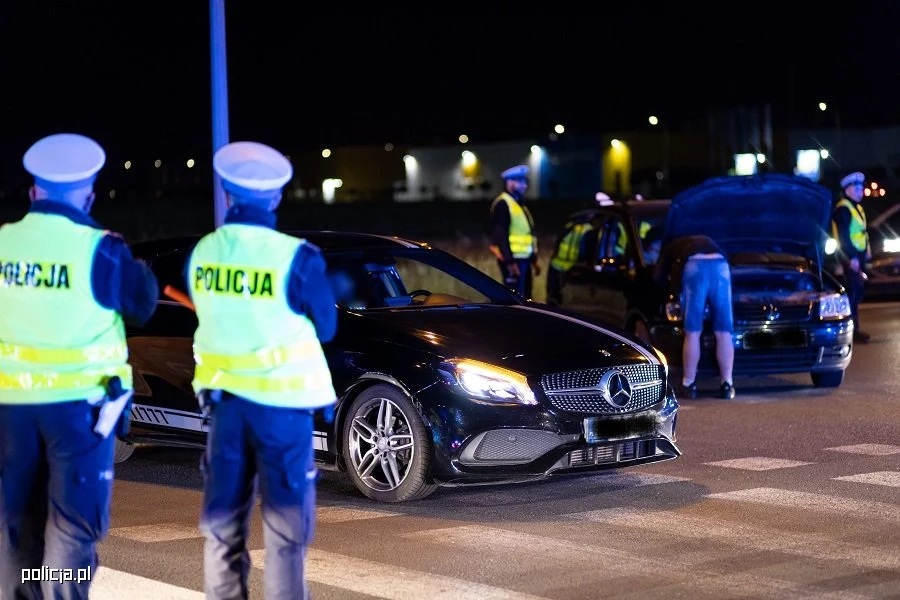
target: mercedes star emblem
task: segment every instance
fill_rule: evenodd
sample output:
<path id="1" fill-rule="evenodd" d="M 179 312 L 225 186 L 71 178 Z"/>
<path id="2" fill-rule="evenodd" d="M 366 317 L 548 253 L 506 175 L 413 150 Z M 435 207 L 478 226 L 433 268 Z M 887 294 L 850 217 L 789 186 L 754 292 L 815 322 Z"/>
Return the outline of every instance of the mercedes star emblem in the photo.
<path id="1" fill-rule="evenodd" d="M 622 408 L 628 404 L 631 399 L 632 393 L 632 387 L 627 377 L 621 371 L 615 370 L 608 370 L 602 377 L 599 383 L 599 387 L 602 393 L 604 398 L 608 403 L 617 408 Z"/>

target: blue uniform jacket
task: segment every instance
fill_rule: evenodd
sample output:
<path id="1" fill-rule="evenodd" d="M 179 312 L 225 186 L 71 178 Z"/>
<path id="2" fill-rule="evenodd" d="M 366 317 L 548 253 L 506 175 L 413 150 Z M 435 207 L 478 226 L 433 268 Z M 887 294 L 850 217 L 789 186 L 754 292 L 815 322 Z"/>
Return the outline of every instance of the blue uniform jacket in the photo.
<path id="1" fill-rule="evenodd" d="M 127 324 L 135 326 L 142 326 L 148 321 L 155 311 L 159 297 L 158 283 L 155 276 L 145 263 L 134 259 L 128 246 L 122 238 L 116 235 L 106 235 L 99 244 L 94 257 L 91 273 L 91 284 L 94 298 L 101 306 L 119 313 Z M 51 200 L 38 200 L 31 203 L 30 212 L 63 216 L 75 223 L 97 229 L 104 229 L 87 214 L 68 204 Z"/>
<path id="2" fill-rule="evenodd" d="M 334 339 L 337 327 L 337 311 L 335 298 L 329 282 L 326 277 L 326 263 L 319 248 L 308 242 L 300 247 L 292 262 L 287 291 L 287 300 L 290 310 L 299 315 L 306 315 L 314 324 L 318 338 L 322 344 Z M 237 223 L 274 229 L 276 224 L 276 215 L 269 211 L 256 207 L 238 204 L 231 207 L 225 217 L 225 224 Z M 189 294 L 193 283 L 189 273 L 190 255 L 185 264 L 184 277 Z"/>

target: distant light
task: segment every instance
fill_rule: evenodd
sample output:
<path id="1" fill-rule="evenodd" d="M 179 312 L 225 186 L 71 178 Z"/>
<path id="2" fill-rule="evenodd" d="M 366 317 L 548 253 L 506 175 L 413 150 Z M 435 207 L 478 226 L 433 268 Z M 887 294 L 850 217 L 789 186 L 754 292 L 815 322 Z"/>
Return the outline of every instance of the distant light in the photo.
<path id="1" fill-rule="evenodd" d="M 109 197 L 110 199 L 114 199 L 116 196 L 116 191 L 115 189 L 111 189 L 109 192 Z"/>
<path id="2" fill-rule="evenodd" d="M 468 142 L 469 140 L 468 136 L 464 134 L 461 134 L 458 139 L 460 143 L 464 144 Z"/>
<path id="3" fill-rule="evenodd" d="M 833 238 L 829 237 L 826 241 L 824 249 L 825 254 L 831 255 L 834 254 L 838 246 L 837 241 Z"/>
<path id="4" fill-rule="evenodd" d="M 393 150 L 394 149 L 394 145 L 391 143 L 386 143 L 384 147 L 385 151 L 389 152 Z"/>
<path id="5" fill-rule="evenodd" d="M 157 168 L 161 167 L 162 161 L 158 159 L 156 161 L 155 159 L 154 166 Z"/>
<path id="6" fill-rule="evenodd" d="M 871 195 L 871 191 L 869 188 L 865 188 L 864 193 L 865 196 L 869 196 Z"/>
<path id="7" fill-rule="evenodd" d="M 872 182 L 871 184 L 871 188 L 874 190 L 878 188 L 878 184 L 876 182 Z"/>
<path id="8" fill-rule="evenodd" d="M 469 167 L 475 164 L 477 161 L 475 154 L 467 150 L 462 152 L 462 161 L 464 166 Z"/>
<path id="9" fill-rule="evenodd" d="M 765 163 L 766 159 L 765 155 L 761 153 L 756 153 L 756 158 L 757 162 L 761 164 Z"/>
<path id="10" fill-rule="evenodd" d="M 879 195 L 883 197 L 884 195 L 885 197 L 886 192 L 884 188 L 881 188 L 879 191 Z"/>
<path id="11" fill-rule="evenodd" d="M 554 128 L 555 133 L 559 134 L 563 134 L 565 131 L 565 127 L 561 124 L 556 124 Z"/>
<path id="12" fill-rule="evenodd" d="M 188 168 L 193 168 L 195 164 L 195 163 L 194 159 L 188 159 L 186 164 Z"/>
<path id="13" fill-rule="evenodd" d="M 610 143 L 613 149 L 619 149 L 622 147 L 622 143 L 620 140 L 616 139 L 612 139 Z"/>
<path id="14" fill-rule="evenodd" d="M 406 163 L 415 163 L 416 159 L 412 156 L 407 154 L 408 155 L 404 155 L 403 160 Z"/>
<path id="15" fill-rule="evenodd" d="M 883 252 L 893 253 L 900 252 L 900 239 L 893 238 L 889 238 L 884 240 L 883 245 Z"/>
<path id="16" fill-rule="evenodd" d="M 659 119 L 655 116 L 651 115 L 648 120 L 650 124 L 654 126 L 658 124 L 659 123 Z"/>
<path id="17" fill-rule="evenodd" d="M 536 145 L 532 145 L 530 151 L 531 149 L 531 153 L 535 155 L 539 155 L 540 154 L 542 150 L 540 146 Z"/>
<path id="18" fill-rule="evenodd" d="M 326 148 L 322 150 L 321 154 L 323 158 L 327 158 L 331 156 L 332 152 L 330 149 Z"/>
<path id="19" fill-rule="evenodd" d="M 757 171 L 757 164 L 756 155 L 751 153 L 741 153 L 734 156 L 735 162 L 735 174 L 741 176 L 754 175 Z"/>
<path id="20" fill-rule="evenodd" d="M 341 179 L 334 179 L 331 178 L 323 180 L 322 185 L 323 200 L 327 204 L 333 203 L 335 199 L 335 190 L 341 187 L 343 183 Z"/>
<path id="21" fill-rule="evenodd" d="M 820 157 L 823 159 L 828 159 L 829 155 L 829 151 L 826 149 L 821 149 L 820 152 Z"/>
<path id="22" fill-rule="evenodd" d="M 824 102 L 819 102 L 818 105 L 819 109 L 824 112 L 825 111 L 827 110 L 827 104 Z"/>
<path id="23" fill-rule="evenodd" d="M 132 164 L 133 163 L 129 160 L 130 161 L 125 161 L 124 166 L 125 169 L 128 170 L 131 168 Z"/>

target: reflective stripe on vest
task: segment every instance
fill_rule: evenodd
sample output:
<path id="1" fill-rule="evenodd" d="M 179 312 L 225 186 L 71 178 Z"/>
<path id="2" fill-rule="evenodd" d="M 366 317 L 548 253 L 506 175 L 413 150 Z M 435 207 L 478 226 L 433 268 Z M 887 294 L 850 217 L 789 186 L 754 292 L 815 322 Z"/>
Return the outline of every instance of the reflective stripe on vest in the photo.
<path id="1" fill-rule="evenodd" d="M 98 398 L 106 393 L 105 384 L 108 377 L 119 376 L 125 389 L 132 388 L 132 371 L 127 362 L 128 352 L 123 322 L 119 314 L 100 305 L 93 296 L 92 269 L 95 253 L 106 232 L 76 223 L 61 215 L 29 212 L 21 221 L 4 225 L 0 231 L 0 309 L 6 318 L 0 320 L 0 404 L 34 404 Z"/>
<path id="2" fill-rule="evenodd" d="M 865 252 L 868 247 L 867 221 L 863 207 L 859 204 L 842 197 L 837 203 L 834 210 L 836 212 L 839 208 L 844 207 L 848 209 L 851 217 L 849 225 L 848 237 L 857 252 Z M 840 238 L 836 222 L 832 219 L 832 236 L 836 241 L 840 242 Z"/>
<path id="3" fill-rule="evenodd" d="M 294 408 L 316 408 L 331 404 L 336 400 L 330 372 L 313 324 L 307 316 L 294 313 L 288 305 L 287 288 L 292 262 L 304 241 L 264 227 L 239 224 L 227 224 L 201 239 L 190 257 L 191 293 L 199 323 L 194 336 L 195 373 L 192 384 L 195 390 L 220 389 L 262 404 Z"/>
<path id="4" fill-rule="evenodd" d="M 581 249 L 581 245 L 585 235 L 594 229 L 591 223 L 582 223 L 574 226 L 570 230 L 562 239 L 555 255 L 551 260 L 551 266 L 560 271 L 566 271 L 576 264 L 580 258 Z"/>
<path id="5" fill-rule="evenodd" d="M 534 233 L 533 220 L 527 208 L 523 206 L 505 191 L 495 199 L 492 208 L 500 202 L 505 202 L 509 211 L 510 217 L 508 240 L 513 258 L 520 259 L 527 259 L 537 252 L 537 241 Z"/>

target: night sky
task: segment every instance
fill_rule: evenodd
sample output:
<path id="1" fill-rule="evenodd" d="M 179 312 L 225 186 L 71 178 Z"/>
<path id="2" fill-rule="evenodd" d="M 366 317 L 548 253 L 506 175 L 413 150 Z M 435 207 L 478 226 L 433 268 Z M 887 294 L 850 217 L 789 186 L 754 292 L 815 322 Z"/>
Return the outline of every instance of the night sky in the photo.
<path id="1" fill-rule="evenodd" d="M 644 127 L 651 113 L 675 127 L 693 120 L 700 124 L 709 108 L 771 101 L 777 125 L 829 125 L 815 106 L 822 100 L 839 109 L 843 127 L 900 124 L 898 81 L 900 3 L 894 1 L 839 3 L 750 2 L 548 3 L 559 11 L 537 11 L 528 3 L 470 3 L 366 4 L 366 9 L 335 3 L 312 9 L 309 2 L 227 1 L 231 139 L 256 139 L 289 150 L 355 144 L 451 142 L 463 132 L 473 141 L 546 135 L 556 122 L 564 123 L 568 131 L 588 133 Z M 207 0 L 151 1 L 5 0 L 0 11 L 2 169 L 21 169 L 20 156 L 40 136 L 59 131 L 76 131 L 95 137 L 111 152 L 186 156 L 210 151 L 209 26 Z"/>

